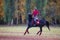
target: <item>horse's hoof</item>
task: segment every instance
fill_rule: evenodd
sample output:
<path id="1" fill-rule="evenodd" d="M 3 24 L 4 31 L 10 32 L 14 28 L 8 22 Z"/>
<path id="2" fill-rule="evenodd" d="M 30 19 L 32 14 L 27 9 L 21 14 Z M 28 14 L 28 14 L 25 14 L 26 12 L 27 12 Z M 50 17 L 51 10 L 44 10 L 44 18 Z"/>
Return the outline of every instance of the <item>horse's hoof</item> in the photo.
<path id="1" fill-rule="evenodd" d="M 38 31 L 37 34 L 38 35 L 40 31 Z"/>
<path id="2" fill-rule="evenodd" d="M 28 33 L 29 35 L 29 32 Z"/>
<path id="3" fill-rule="evenodd" d="M 26 32 L 23 34 L 26 35 Z"/>
<path id="4" fill-rule="evenodd" d="M 40 32 L 39 37 L 41 34 Z"/>
<path id="5" fill-rule="evenodd" d="M 25 36 L 25 33 L 24 34 Z"/>
<path id="6" fill-rule="evenodd" d="M 26 35 L 25 32 L 24 35 Z"/>
<path id="7" fill-rule="evenodd" d="M 40 33 L 39 36 L 41 35 Z"/>
<path id="8" fill-rule="evenodd" d="M 37 35 L 39 34 L 37 33 L 36 33 Z"/>

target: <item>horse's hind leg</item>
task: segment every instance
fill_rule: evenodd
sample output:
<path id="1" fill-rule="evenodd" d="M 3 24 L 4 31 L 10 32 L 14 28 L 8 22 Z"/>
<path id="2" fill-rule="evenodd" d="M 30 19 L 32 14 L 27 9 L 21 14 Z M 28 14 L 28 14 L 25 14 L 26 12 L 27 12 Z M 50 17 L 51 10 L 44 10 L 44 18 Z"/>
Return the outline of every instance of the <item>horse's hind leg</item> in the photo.
<path id="1" fill-rule="evenodd" d="M 28 29 L 31 27 L 27 27 L 26 31 L 25 31 L 24 35 L 25 35 L 27 31 L 28 35 L 29 33 Z"/>
<path id="2" fill-rule="evenodd" d="M 37 33 L 38 35 L 40 31 L 38 31 Z"/>
<path id="3" fill-rule="evenodd" d="M 48 20 L 47 22 L 46 20 L 46 25 L 50 32 L 49 24 Z"/>
<path id="4" fill-rule="evenodd" d="M 40 27 L 40 29 L 37 33 L 37 34 L 41 35 L 42 33 L 42 27 Z M 39 33 L 40 33 L 41 34 L 39 34 Z"/>
<path id="5" fill-rule="evenodd" d="M 40 34 L 39 35 L 43 34 L 42 33 L 42 25 L 40 28 Z"/>

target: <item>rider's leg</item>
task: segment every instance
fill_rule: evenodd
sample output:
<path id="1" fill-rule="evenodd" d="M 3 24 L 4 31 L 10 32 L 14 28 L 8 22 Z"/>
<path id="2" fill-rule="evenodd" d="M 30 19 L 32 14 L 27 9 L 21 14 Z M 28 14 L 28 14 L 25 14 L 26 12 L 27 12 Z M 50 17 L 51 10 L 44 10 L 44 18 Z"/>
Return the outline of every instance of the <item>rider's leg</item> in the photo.
<path id="1" fill-rule="evenodd" d="M 36 16 L 34 16 L 34 19 L 35 23 L 37 19 L 38 21 L 38 17 Z"/>

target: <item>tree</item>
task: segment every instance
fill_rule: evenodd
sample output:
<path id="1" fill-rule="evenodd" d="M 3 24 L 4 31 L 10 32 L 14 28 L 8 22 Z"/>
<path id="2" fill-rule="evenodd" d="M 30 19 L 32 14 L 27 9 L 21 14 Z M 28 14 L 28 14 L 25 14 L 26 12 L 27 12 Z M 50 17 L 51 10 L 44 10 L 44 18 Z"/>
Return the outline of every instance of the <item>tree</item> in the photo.
<path id="1" fill-rule="evenodd" d="M 11 22 L 14 11 L 14 0 L 5 0 L 4 3 L 5 1 L 4 7 L 5 19 L 4 17 L 5 21 L 6 22 L 8 22 L 6 23 Z"/>
<path id="2" fill-rule="evenodd" d="M 41 14 L 43 18 L 44 17 L 46 16 L 46 9 L 45 8 L 47 4 L 47 0 L 36 0 L 36 5 L 37 9 L 41 12 L 40 16 Z"/>
<path id="3" fill-rule="evenodd" d="M 26 18 L 29 16 L 27 16 L 30 11 L 31 13 L 31 0 L 26 0 Z"/>

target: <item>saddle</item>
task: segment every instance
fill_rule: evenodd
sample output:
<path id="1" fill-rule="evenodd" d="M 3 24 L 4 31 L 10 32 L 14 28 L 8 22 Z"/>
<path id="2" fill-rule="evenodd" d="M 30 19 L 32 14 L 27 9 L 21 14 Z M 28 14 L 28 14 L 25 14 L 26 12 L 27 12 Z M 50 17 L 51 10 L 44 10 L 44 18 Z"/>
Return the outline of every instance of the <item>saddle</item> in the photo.
<path id="1" fill-rule="evenodd" d="M 35 21 L 33 19 L 32 23 L 34 25 L 39 25 L 40 24 L 40 20 L 39 19 Z"/>

